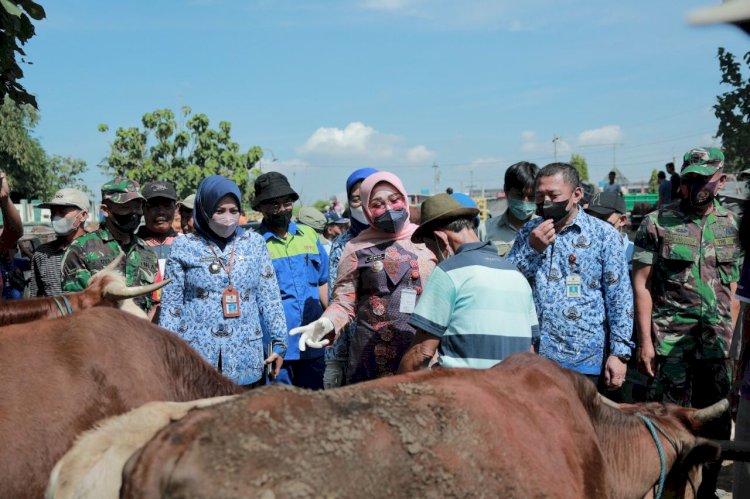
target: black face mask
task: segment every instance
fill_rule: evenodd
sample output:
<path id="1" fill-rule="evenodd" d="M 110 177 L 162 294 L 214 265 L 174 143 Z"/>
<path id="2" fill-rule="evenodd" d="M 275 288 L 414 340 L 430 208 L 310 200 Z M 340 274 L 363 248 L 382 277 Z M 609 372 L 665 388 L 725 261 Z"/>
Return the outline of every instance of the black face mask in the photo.
<path id="1" fill-rule="evenodd" d="M 121 214 L 117 214 L 110 212 L 109 217 L 115 227 L 119 230 L 126 233 L 134 233 L 141 221 L 141 215 L 137 213 Z"/>
<path id="2" fill-rule="evenodd" d="M 547 219 L 552 219 L 555 223 L 567 217 L 572 210 L 566 207 L 571 199 L 554 202 L 549 201 L 542 203 L 537 203 L 537 214 L 546 220 Z"/>
<path id="3" fill-rule="evenodd" d="M 265 221 L 268 226 L 272 228 L 287 228 L 291 220 L 292 216 L 292 210 L 282 211 L 274 214 L 270 214 L 265 216 Z"/>
<path id="4" fill-rule="evenodd" d="M 688 198 L 691 206 L 693 207 L 700 208 L 712 203 L 715 197 L 715 190 L 718 183 L 718 179 L 717 181 L 709 182 L 694 181 L 686 184 L 688 192 Z"/>

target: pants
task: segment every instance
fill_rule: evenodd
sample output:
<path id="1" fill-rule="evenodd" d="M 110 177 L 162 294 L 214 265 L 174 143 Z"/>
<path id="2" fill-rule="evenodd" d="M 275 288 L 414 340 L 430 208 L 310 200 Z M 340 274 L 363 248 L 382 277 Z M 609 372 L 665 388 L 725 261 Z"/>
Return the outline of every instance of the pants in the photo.
<path id="1" fill-rule="evenodd" d="M 650 383 L 647 395 L 649 400 L 672 403 L 687 407 L 704 408 L 727 397 L 731 389 L 732 369 L 732 359 L 696 359 L 689 356 L 681 357 L 669 357 L 657 356 L 656 376 Z M 698 498 L 715 497 L 716 484 L 721 467 L 721 462 L 703 465 L 703 480 L 698 491 Z M 731 418 L 728 412 L 720 418 L 706 425 L 701 433 L 704 437 L 722 440 L 729 440 L 731 432 Z"/>
<path id="2" fill-rule="evenodd" d="M 750 462 L 744 462 L 734 461 L 734 468 L 733 491 L 733 498 L 743 498 L 750 494 Z M 746 442 L 750 441 L 750 400 L 741 398 L 739 404 L 735 427 L 735 442 Z"/>
<path id="3" fill-rule="evenodd" d="M 314 359 L 307 359 L 284 361 L 278 377 L 273 381 L 276 383 L 292 385 L 302 388 L 317 390 L 323 389 L 323 377 L 325 369 L 324 357 L 322 355 Z"/>

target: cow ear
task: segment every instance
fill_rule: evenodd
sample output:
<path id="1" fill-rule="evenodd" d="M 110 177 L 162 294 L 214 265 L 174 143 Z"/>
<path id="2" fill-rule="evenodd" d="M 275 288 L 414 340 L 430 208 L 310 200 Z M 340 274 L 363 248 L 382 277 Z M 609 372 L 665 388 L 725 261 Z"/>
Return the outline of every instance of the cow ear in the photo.
<path id="1" fill-rule="evenodd" d="M 682 466 L 690 468 L 689 467 L 700 465 L 707 462 L 717 461 L 721 459 L 721 447 L 719 443 L 713 440 L 700 437 L 697 437 L 695 442 L 692 447 L 687 450 L 682 460 Z"/>

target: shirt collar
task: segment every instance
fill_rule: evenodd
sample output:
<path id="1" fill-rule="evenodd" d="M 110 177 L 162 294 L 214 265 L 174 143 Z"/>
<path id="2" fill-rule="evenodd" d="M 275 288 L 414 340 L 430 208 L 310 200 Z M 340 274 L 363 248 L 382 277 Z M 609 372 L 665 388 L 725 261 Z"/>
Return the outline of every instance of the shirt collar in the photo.
<path id="1" fill-rule="evenodd" d="M 265 241 L 267 241 L 272 237 L 280 241 L 282 241 L 265 223 L 265 221 L 262 221 L 260 227 L 259 225 L 258 232 L 261 234 Z M 289 221 L 288 232 L 293 235 L 297 235 L 302 231 L 293 221 Z"/>
<path id="2" fill-rule="evenodd" d="M 457 249 L 455 253 L 456 255 L 463 252 L 466 252 L 480 249 L 484 247 L 488 246 L 492 243 L 489 241 L 482 242 L 481 240 L 476 242 L 464 243 Z M 495 251 L 493 248 L 493 254 Z"/>

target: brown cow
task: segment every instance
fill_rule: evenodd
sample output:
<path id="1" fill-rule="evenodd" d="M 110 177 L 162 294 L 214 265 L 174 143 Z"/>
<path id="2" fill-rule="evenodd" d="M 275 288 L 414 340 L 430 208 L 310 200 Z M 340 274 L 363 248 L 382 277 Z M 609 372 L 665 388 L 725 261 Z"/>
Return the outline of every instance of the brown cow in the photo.
<path id="1" fill-rule="evenodd" d="M 122 258 L 122 254 L 105 268 L 95 274 L 84 291 L 52 297 L 37 297 L 6 302 L 0 300 L 0 326 L 4 326 L 48 318 L 54 318 L 68 315 L 73 312 L 99 306 L 121 308 L 138 317 L 147 318 L 147 315 L 130 299 L 135 297 L 150 294 L 172 281 L 169 279 L 149 285 L 128 287 L 124 276 L 119 272 L 115 270 Z"/>
<path id="2" fill-rule="evenodd" d="M 222 376 L 176 335 L 120 310 L 97 307 L 62 318 L 15 325 L 0 329 L 0 490 L 0 498 L 42 497 L 53 465 L 71 446 L 76 436 L 91 427 L 102 418 L 123 413 L 150 401 L 184 401 L 240 393 L 240 388 Z"/>
<path id="3" fill-rule="evenodd" d="M 325 392 L 275 387 L 259 389 L 222 405 L 194 411 L 158 432 L 124 467 L 121 498 L 200 497 L 499 497 L 641 498 L 651 493 L 661 471 L 657 448 L 642 420 L 627 412 L 642 411 L 664 429 L 675 446 L 659 435 L 665 454 L 668 487 L 683 497 L 688 471 L 697 468 L 693 465 L 718 456 L 719 444 L 694 436 L 704 416 L 710 417 L 713 409 L 701 411 L 658 404 L 630 405 L 623 411 L 604 405 L 590 381 L 534 354 L 520 353 L 489 370 L 438 370 L 381 379 Z"/>

